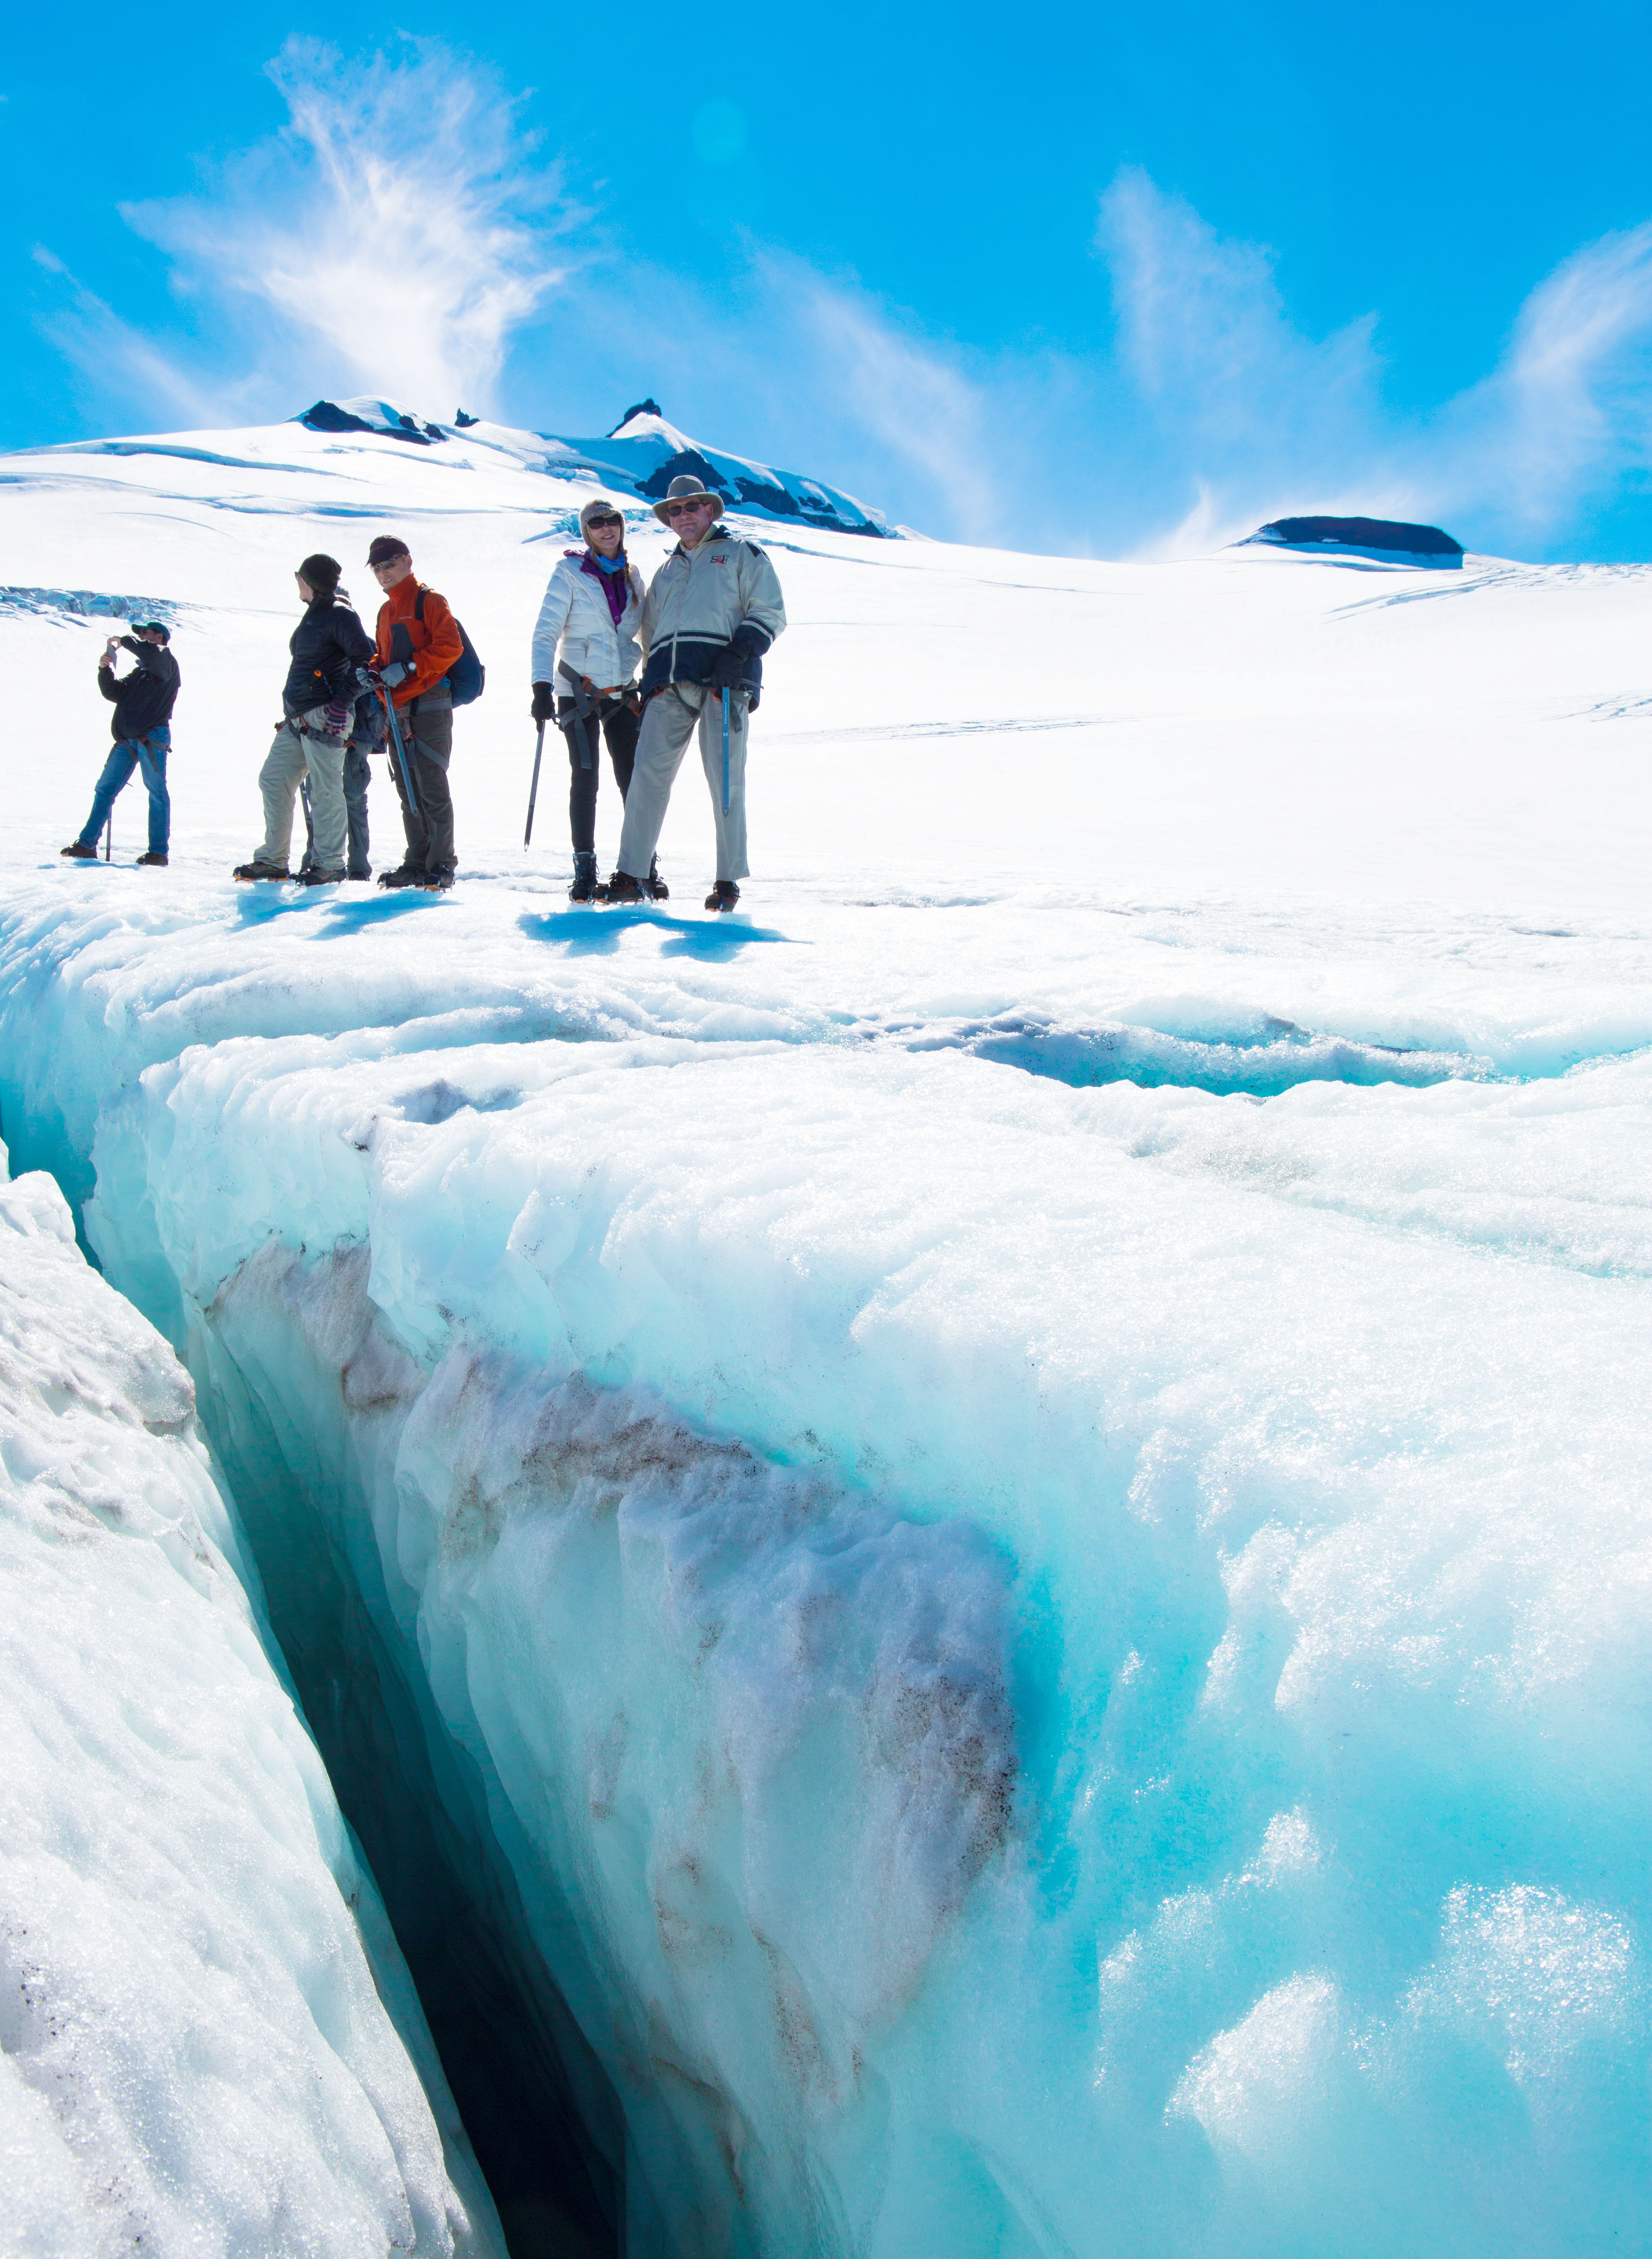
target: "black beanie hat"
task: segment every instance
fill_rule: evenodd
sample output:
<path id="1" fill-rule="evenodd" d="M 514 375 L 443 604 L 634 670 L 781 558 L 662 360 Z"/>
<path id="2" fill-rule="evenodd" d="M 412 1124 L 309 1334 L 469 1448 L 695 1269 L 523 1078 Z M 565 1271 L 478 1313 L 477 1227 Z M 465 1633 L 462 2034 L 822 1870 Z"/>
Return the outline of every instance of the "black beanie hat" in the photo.
<path id="1" fill-rule="evenodd" d="M 370 545 L 367 561 L 371 568 L 402 556 L 410 556 L 407 543 L 401 538 L 384 535 L 374 538 Z"/>
<path id="2" fill-rule="evenodd" d="M 338 561 L 326 554 L 317 552 L 306 558 L 297 569 L 299 575 L 317 595 L 331 595 L 336 591 L 343 570 Z"/>

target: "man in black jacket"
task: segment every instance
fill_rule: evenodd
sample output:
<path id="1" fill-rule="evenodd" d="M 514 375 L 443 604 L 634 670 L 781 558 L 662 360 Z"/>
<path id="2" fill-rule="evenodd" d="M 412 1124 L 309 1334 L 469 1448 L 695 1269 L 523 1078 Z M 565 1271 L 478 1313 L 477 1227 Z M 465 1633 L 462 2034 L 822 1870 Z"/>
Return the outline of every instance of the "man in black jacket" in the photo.
<path id="1" fill-rule="evenodd" d="M 339 883 L 345 876 L 346 811 L 343 785 L 345 739 L 358 689 L 357 670 L 373 661 L 375 646 L 338 587 L 342 568 L 335 559 L 318 552 L 305 559 L 294 576 L 305 612 L 289 642 L 291 661 L 283 695 L 284 715 L 260 775 L 267 823 L 264 841 L 252 862 L 235 868 L 237 880 L 287 880 L 296 798 L 301 779 L 309 775 L 314 861 L 300 875 L 310 885 Z"/>
<path id="2" fill-rule="evenodd" d="M 169 631 L 159 622 L 137 625 L 132 634 L 110 639 L 98 662 L 98 686 L 103 695 L 115 705 L 110 729 L 115 741 L 96 788 L 90 813 L 80 836 L 61 852 L 72 859 L 96 859 L 96 841 L 108 819 L 114 802 L 137 767 L 149 795 L 148 852 L 136 859 L 143 866 L 167 866 L 170 809 L 165 767 L 170 742 L 169 720 L 180 686 L 179 665 L 168 650 Z M 122 678 L 114 674 L 115 653 L 122 647 L 137 659 L 137 667 Z"/>

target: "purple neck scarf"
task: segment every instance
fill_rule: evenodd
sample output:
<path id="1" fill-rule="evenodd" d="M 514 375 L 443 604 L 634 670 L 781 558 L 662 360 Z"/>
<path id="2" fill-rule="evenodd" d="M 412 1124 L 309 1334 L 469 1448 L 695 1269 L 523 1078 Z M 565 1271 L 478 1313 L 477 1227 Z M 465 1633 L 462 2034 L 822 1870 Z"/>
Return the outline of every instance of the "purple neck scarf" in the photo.
<path id="1" fill-rule="evenodd" d="M 597 579 L 603 590 L 614 624 L 617 628 L 630 597 L 623 549 L 610 565 L 588 548 L 584 552 L 581 571 Z"/>

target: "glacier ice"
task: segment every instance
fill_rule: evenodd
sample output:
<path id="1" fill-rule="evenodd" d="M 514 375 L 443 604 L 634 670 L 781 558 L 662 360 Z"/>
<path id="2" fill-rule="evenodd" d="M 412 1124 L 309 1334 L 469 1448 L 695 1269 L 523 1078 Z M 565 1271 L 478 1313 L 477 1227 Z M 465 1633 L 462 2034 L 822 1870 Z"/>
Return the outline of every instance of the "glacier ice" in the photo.
<path id="1" fill-rule="evenodd" d="M 21 582 L 80 588 L 63 526 L 92 526 L 117 585 L 168 590 L 214 729 L 178 727 L 179 851 L 167 874 L 55 867 L 55 776 L 25 774 L 0 879 L 0 1107 L 16 1155 L 69 1190 L 89 1247 L 188 1362 L 296 1666 L 315 1583 L 328 1579 L 397 1757 L 371 1854 L 397 1905 L 395 1798 L 411 1785 L 578 2111 L 592 2184 L 617 2195 L 631 2248 L 687 2254 L 1549 2255 L 1647 2249 L 1648 1456 L 1652 964 L 1644 916 L 1645 702 L 1635 669 L 1647 575 L 1467 561 L 1452 575 L 1341 575 L 1278 555 L 1132 567 L 793 533 L 781 559 L 794 630 L 760 718 L 749 920 L 571 913 L 559 857 L 518 846 L 529 747 L 506 700 L 477 708 L 455 758 L 465 882 L 439 905 L 234 894 L 257 746 L 233 688 L 282 638 L 281 569 L 334 510 L 406 511 L 494 653 L 531 624 L 545 484 L 479 453 L 461 480 L 426 450 L 287 431 L 198 436 L 193 456 L 25 459 L 9 495 Z M 0 620 L 23 682 L 72 687 L 81 624 L 39 613 Z M 680 790 L 661 855 L 674 878 L 705 848 L 706 809 Z M 310 1690 L 302 1690 L 347 1806 L 368 1776 Z M 232 505 L 245 579 L 228 602 L 213 565 Z"/>
<path id="2" fill-rule="evenodd" d="M 279 2248 L 355 2258 L 365 2250 L 492 2254 L 504 2248 L 395 1940 L 260 1627 L 257 1580 L 197 1430 L 192 1384 L 162 1340 L 82 1259 L 61 1190 L 39 1173 L 0 1184 L 0 1570 L 6 1593 L 0 1680 L 8 1758 L 0 1778 L 0 2133 L 8 2250 L 82 2259 L 121 2250 L 265 2255 Z"/>

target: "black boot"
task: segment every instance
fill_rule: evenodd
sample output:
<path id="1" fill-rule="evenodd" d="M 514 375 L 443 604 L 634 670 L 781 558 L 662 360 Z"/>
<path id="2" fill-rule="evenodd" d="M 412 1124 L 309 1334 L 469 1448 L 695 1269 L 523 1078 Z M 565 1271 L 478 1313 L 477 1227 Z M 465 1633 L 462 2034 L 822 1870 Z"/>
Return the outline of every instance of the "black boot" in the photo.
<path id="1" fill-rule="evenodd" d="M 636 879 L 624 872 L 616 870 L 607 883 L 597 889 L 596 900 L 612 905 L 640 903 L 648 898 Z"/>
<path id="2" fill-rule="evenodd" d="M 646 891 L 652 900 L 661 901 L 669 900 L 669 887 L 659 873 L 657 858 L 651 860 L 650 871 L 646 883 Z"/>
<path id="3" fill-rule="evenodd" d="M 704 907 L 707 911 L 723 913 L 731 912 L 738 902 L 739 888 L 735 880 L 719 880 L 715 882 L 712 891 L 705 900 Z"/>
<path id="4" fill-rule="evenodd" d="M 574 854 L 574 875 L 568 891 L 568 898 L 572 902 L 585 903 L 595 901 L 597 892 L 598 881 L 597 863 L 595 852 L 576 851 Z"/>

